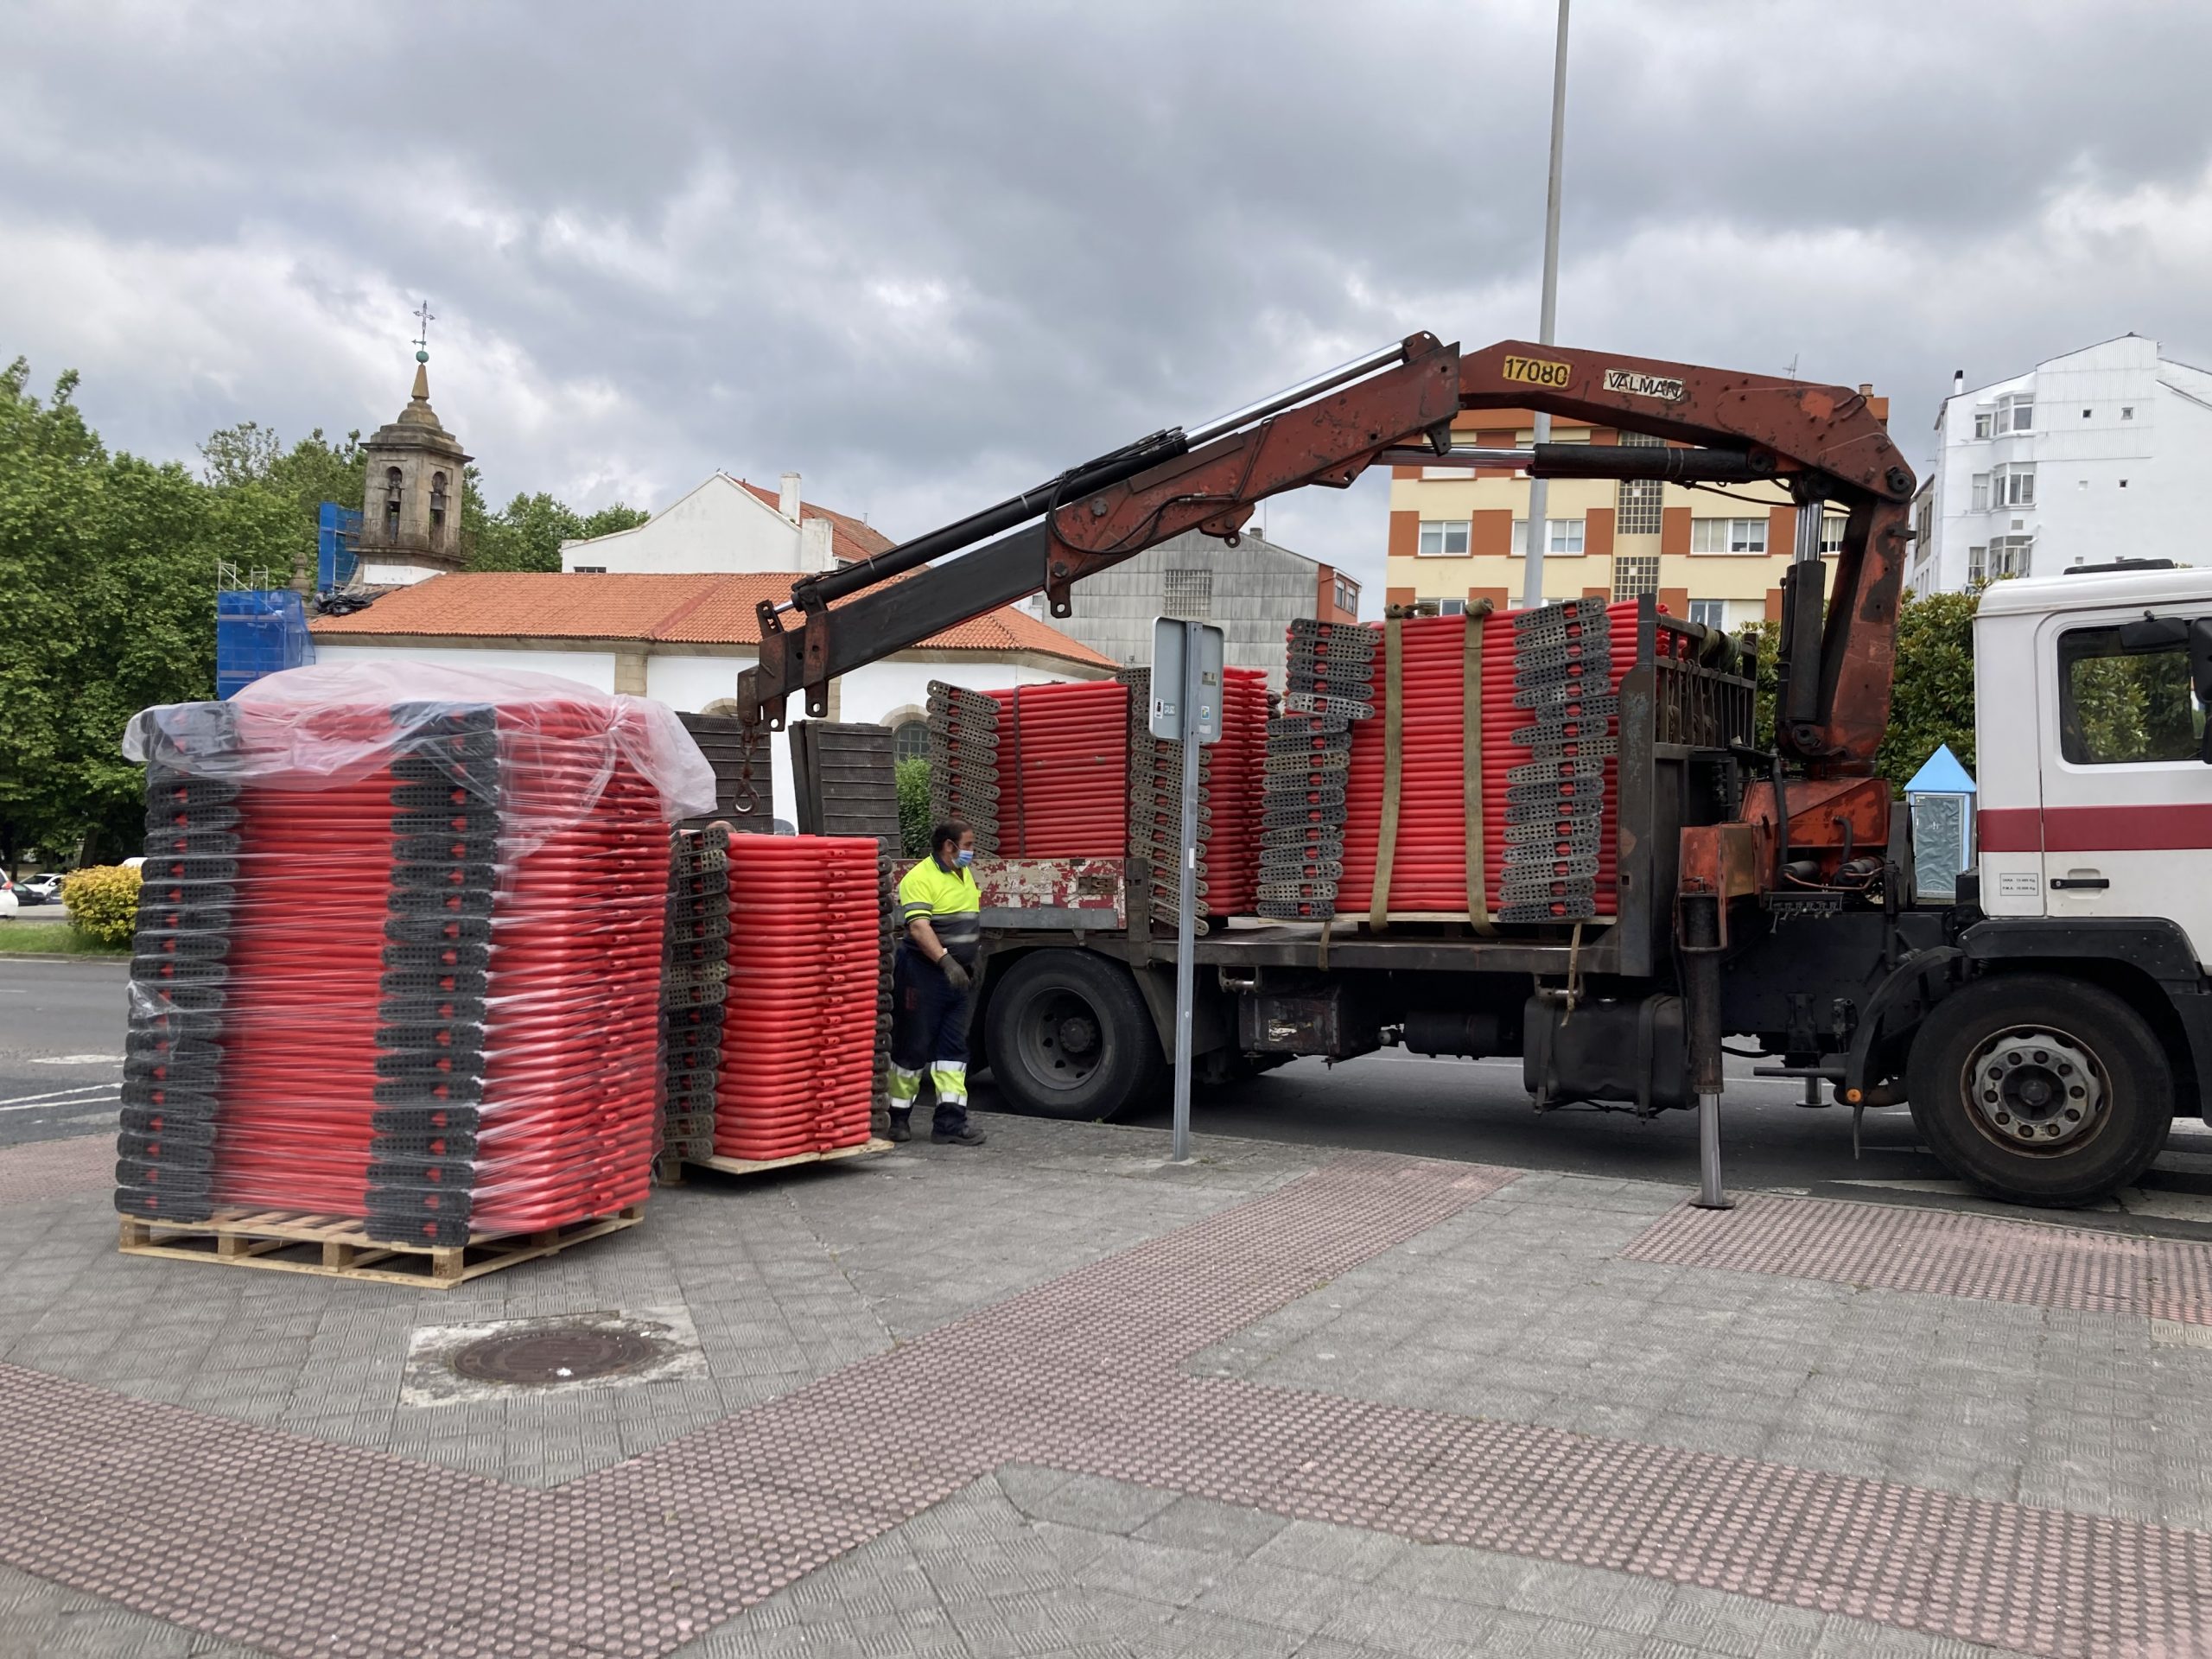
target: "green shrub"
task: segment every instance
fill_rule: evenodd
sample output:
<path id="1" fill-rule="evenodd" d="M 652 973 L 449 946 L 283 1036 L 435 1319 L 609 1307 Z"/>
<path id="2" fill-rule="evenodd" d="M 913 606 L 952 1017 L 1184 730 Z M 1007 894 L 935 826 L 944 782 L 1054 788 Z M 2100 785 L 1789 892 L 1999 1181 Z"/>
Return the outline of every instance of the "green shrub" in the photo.
<path id="1" fill-rule="evenodd" d="M 61 890 L 72 927 L 91 941 L 112 949 L 129 948 L 133 938 L 142 879 L 139 868 L 105 866 L 86 868 L 65 876 Z"/>
<path id="2" fill-rule="evenodd" d="M 918 757 L 898 762 L 894 771 L 904 855 L 911 859 L 925 856 L 930 852 L 928 840 L 931 825 L 930 763 L 927 759 Z"/>

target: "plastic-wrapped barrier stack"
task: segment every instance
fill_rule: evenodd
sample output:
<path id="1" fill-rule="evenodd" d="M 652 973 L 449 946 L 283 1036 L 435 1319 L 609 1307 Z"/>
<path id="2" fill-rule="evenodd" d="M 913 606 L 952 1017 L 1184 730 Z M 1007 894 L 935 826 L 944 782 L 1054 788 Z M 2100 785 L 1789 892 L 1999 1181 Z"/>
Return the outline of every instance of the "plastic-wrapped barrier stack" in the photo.
<path id="1" fill-rule="evenodd" d="M 257 682 L 228 702 L 162 706 L 133 719 L 124 751 L 149 766 L 149 843 L 132 983 L 116 1204 L 125 1215 L 176 1223 L 208 1222 L 245 1206 L 359 1219 L 369 1238 L 416 1247 L 448 1246 L 610 1214 L 644 1198 L 652 1156 L 669 823 L 712 808 L 713 774 L 666 709 L 546 677 L 350 664 L 296 670 Z"/>
<path id="2" fill-rule="evenodd" d="M 1372 715 L 1371 680 L 1382 636 L 1372 628 L 1300 618 L 1289 626 L 1283 714 L 1268 721 L 1256 895 L 1258 915 L 1281 919 L 1326 918 L 1335 913 L 1344 868 L 1346 790 L 1353 747 L 1352 725 Z"/>
<path id="3" fill-rule="evenodd" d="M 671 849 L 662 993 L 662 1052 L 661 1155 L 675 1162 L 703 1160 L 714 1155 L 716 1077 L 721 1061 L 722 1010 L 728 974 L 728 940 L 729 931 L 728 831 L 717 828 L 677 834 Z"/>
<path id="4" fill-rule="evenodd" d="M 998 853 L 1000 839 L 999 705 L 988 696 L 934 680 L 928 686 L 926 713 L 932 823 L 962 821 L 974 830 L 977 853 L 987 855 Z"/>
<path id="5" fill-rule="evenodd" d="M 874 837 L 762 836 L 749 839 L 729 869 L 728 995 L 723 1011 L 721 1069 L 716 1082 L 715 1150 L 717 1157 L 764 1161 L 868 1143 L 883 994 L 880 843 Z"/>

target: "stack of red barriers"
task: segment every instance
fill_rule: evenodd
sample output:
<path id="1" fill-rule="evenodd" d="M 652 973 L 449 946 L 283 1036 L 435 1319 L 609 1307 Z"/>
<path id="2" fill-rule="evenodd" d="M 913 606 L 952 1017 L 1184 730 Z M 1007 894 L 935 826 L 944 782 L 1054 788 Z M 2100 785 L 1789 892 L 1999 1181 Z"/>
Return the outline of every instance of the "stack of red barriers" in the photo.
<path id="1" fill-rule="evenodd" d="M 1384 913 L 1462 916 L 1478 900 L 1490 921 L 1567 921 L 1615 914 L 1618 805 L 1614 752 L 1618 680 L 1632 663 L 1638 601 L 1583 601 L 1484 617 L 1410 617 L 1399 621 L 1397 802 Z M 1337 914 L 1372 912 L 1384 831 L 1389 690 L 1388 650 L 1376 649 L 1368 684 L 1374 715 L 1350 722 L 1351 762 L 1344 775 L 1342 874 L 1333 899 Z M 1468 880 L 1467 630 L 1480 626 L 1481 873 L 1478 885 Z"/>
<path id="2" fill-rule="evenodd" d="M 361 1218 L 370 1237 L 423 1247 L 558 1227 L 643 1200 L 653 1154 L 660 969 L 669 822 L 712 807 L 712 772 L 669 710 L 546 677 L 351 664 L 294 671 L 256 683 L 231 702 L 152 709 L 134 720 L 125 748 L 149 764 L 149 834 L 126 1058 L 117 1205 L 127 1214 L 190 1223 L 238 1205 Z"/>
<path id="3" fill-rule="evenodd" d="M 1053 683 L 989 692 L 998 709 L 996 760 L 999 855 L 1007 858 L 1121 857 L 1128 852 L 1128 689 L 1117 680 Z"/>
<path id="4" fill-rule="evenodd" d="M 883 965 L 879 842 L 872 837 L 751 836 L 730 861 L 729 968 L 715 1098 L 715 1155 L 764 1161 L 866 1144 L 869 1141 Z"/>

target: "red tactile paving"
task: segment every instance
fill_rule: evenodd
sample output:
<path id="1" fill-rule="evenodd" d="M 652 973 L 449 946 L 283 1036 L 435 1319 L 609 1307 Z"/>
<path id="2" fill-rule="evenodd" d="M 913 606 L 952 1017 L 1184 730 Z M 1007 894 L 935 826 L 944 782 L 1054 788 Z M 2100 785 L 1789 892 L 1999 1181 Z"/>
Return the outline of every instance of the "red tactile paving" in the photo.
<path id="1" fill-rule="evenodd" d="M 116 1141 L 111 1134 L 40 1141 L 0 1150 L 0 1203 L 25 1203 L 91 1191 L 112 1189 L 116 1178 Z"/>
<path id="2" fill-rule="evenodd" d="M 1760 1273 L 1889 1289 L 2090 1311 L 2133 1313 L 2195 1324 L 2212 1324 L 2212 1245 L 2105 1234 L 1961 1213 L 1859 1203 L 1749 1195 L 1732 1211 L 1705 1211 L 1686 1204 L 1664 1217 L 1622 1251 L 1624 1258 L 1656 1263 Z"/>
<path id="3" fill-rule="evenodd" d="M 295 1437 L 0 1366 L 0 1560 L 149 1613 L 283 1655 L 663 1654 L 1009 1460 L 1051 1465 L 1297 1516 L 1662 1579 L 2048 1655 L 2212 1653 L 2212 1536 L 1724 1457 L 1182 1374 L 1191 1354 L 1502 1186 L 1510 1171 L 1355 1159 L 1052 1281 L 568 1487 L 541 1491 Z"/>

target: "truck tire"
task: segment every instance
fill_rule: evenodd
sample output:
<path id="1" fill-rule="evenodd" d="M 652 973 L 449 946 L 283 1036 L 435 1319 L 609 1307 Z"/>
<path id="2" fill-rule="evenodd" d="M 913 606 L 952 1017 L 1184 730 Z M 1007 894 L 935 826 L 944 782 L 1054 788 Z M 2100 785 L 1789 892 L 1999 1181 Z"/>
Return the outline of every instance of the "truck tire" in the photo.
<path id="1" fill-rule="evenodd" d="M 1023 956 L 1012 966 L 991 998 L 983 1044 L 996 1087 L 1011 1105 L 1028 1113 L 1071 1120 L 1106 1119 L 1155 1089 L 1164 1060 L 1149 1011 L 1125 968 L 1084 951 L 1046 949 Z"/>
<path id="2" fill-rule="evenodd" d="M 1978 980 L 1940 1003 L 1916 1033 L 1908 1061 L 1908 1094 L 1915 1126 L 1952 1173 L 1999 1198 L 2054 1207 L 2087 1205 L 2135 1181 L 2163 1147 L 2171 1126 L 2174 1095 L 2169 1058 L 2148 1025 L 2120 999 L 2088 982 L 2046 975 L 2000 975 Z"/>

